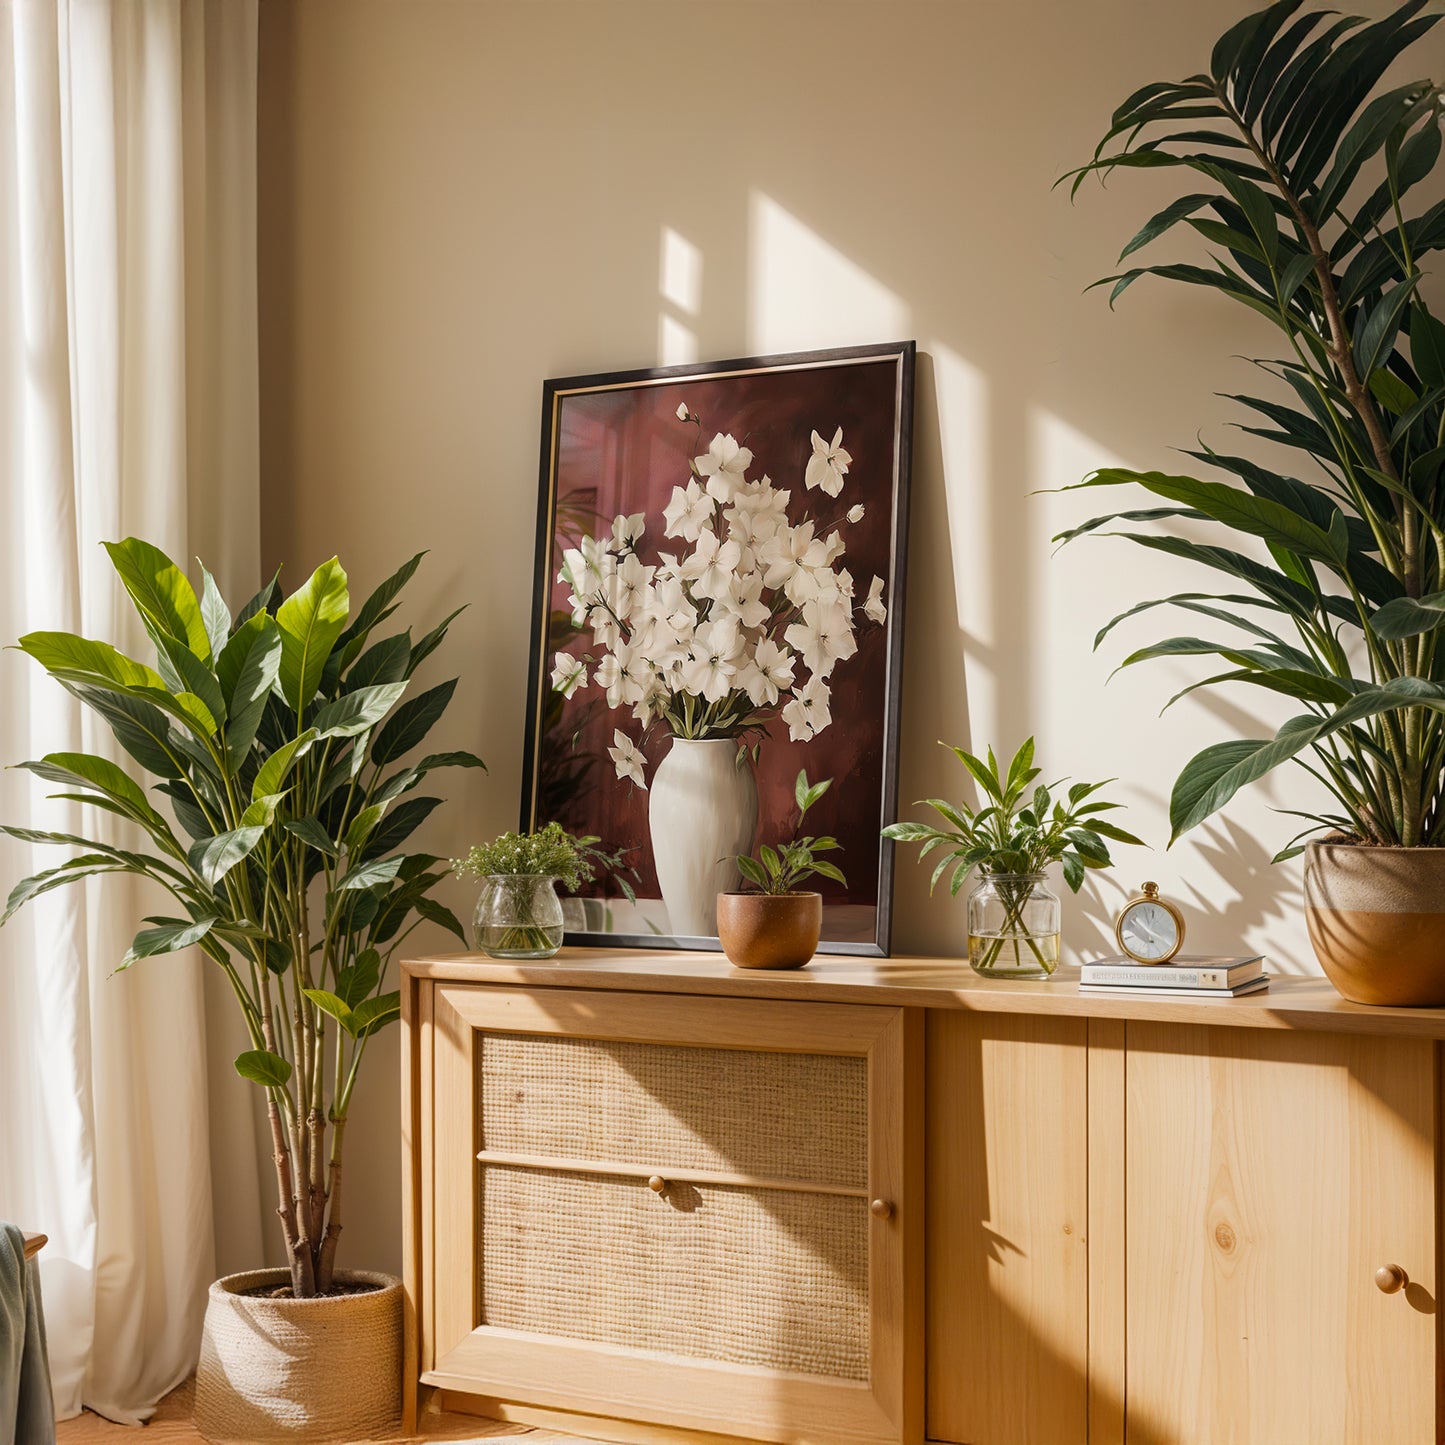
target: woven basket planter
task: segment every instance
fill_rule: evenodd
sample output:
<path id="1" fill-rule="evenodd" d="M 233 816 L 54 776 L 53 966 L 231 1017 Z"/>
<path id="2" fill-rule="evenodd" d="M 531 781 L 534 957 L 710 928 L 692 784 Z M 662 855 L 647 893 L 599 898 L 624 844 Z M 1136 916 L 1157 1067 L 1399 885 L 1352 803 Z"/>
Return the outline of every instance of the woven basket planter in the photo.
<path id="1" fill-rule="evenodd" d="M 289 1271 L 270 1269 L 238 1273 L 217 1281 L 210 1288 L 196 1381 L 194 1416 L 197 1429 L 216 1445 L 259 1445 L 280 1441 L 359 1441 L 398 1433 L 402 1348 L 402 1286 L 394 1276 L 353 1271 L 338 1276 L 339 1282 L 378 1286 L 366 1292 L 303 1300 L 248 1295 L 245 1291 L 290 1284 Z"/>

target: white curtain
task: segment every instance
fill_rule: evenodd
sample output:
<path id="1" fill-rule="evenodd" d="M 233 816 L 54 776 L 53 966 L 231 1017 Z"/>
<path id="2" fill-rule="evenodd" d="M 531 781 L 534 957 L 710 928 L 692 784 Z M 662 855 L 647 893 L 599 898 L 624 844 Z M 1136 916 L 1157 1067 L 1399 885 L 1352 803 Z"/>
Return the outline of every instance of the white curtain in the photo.
<path id="1" fill-rule="evenodd" d="M 257 0 L 0 0 L 0 643 L 31 630 L 70 629 L 143 654 L 145 646 L 99 542 L 137 534 L 179 559 L 202 555 L 228 595 L 249 596 L 258 576 L 255 140 Z M 256 1186 L 246 1095 L 236 1088 L 217 1107 L 239 1110 L 227 1121 L 208 1106 L 205 982 L 198 957 L 162 957 L 109 977 L 154 900 L 117 874 L 44 896 L 0 931 L 0 1216 L 49 1233 L 42 1274 L 57 1408 L 68 1416 L 85 1404 L 116 1420 L 136 1422 L 193 1367 L 206 1288 L 213 1275 L 212 1152 L 241 1163 L 242 1188 Z M 106 729 L 19 653 L 0 653 L 0 763 L 76 748 L 119 757 Z M 50 800 L 28 773 L 0 773 L 0 820 L 95 836 L 109 820 L 92 809 Z M 68 854 L 2 842 L 0 891 Z"/>

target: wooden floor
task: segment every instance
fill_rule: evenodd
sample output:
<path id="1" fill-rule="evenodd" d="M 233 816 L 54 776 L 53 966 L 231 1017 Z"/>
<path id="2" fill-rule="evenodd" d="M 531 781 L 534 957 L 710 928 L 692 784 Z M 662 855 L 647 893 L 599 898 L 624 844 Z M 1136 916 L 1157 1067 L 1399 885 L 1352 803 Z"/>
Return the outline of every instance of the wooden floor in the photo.
<path id="1" fill-rule="evenodd" d="M 115 1424 L 88 1412 L 57 1426 L 57 1445 L 139 1445 L 205 1445 L 205 1440 L 191 1425 L 191 1387 L 188 1383 L 161 1401 L 143 1436 L 137 1436 L 133 1427 Z M 399 1438 L 385 1445 L 411 1445 L 415 1442 L 459 1442 L 515 1440 L 521 1445 L 594 1445 L 598 1443 L 514 1424 L 486 1421 L 462 1415 L 444 1415 L 430 1418 L 425 1435 Z"/>

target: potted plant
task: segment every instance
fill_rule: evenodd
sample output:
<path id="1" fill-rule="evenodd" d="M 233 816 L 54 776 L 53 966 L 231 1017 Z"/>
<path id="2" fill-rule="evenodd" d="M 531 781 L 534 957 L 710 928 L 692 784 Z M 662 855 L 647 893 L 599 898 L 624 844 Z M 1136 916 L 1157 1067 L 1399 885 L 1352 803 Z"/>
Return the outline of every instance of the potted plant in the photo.
<path id="1" fill-rule="evenodd" d="M 709 937 L 716 933 L 715 898 L 739 881 L 733 858 L 752 845 L 759 807 L 753 763 L 773 722 L 782 722 L 792 741 L 807 741 L 831 726 L 831 676 L 858 651 L 857 620 L 885 621 L 884 580 L 874 576 L 865 595 L 843 563 L 846 528 L 863 520 L 864 506 L 840 501 L 852 460 L 838 427 L 829 441 L 814 430 L 811 455 L 791 491 L 764 475 L 749 479 L 755 454 L 729 434 L 715 434 L 704 450 L 701 419 L 683 403 L 677 409 L 678 422 L 696 428 L 696 455 L 660 517 L 616 515 L 608 536 L 585 536 L 564 551 L 561 579 L 568 584 L 579 650 L 556 652 L 550 686 L 565 697 L 595 685 L 612 711 L 629 710 L 640 735 L 618 726 L 609 753 L 618 777 L 647 790 L 645 744 L 660 732 L 672 740 L 652 774 L 648 808 L 653 858 L 672 934 Z M 825 497 L 816 511 L 789 509 L 794 492 Z"/>
<path id="2" fill-rule="evenodd" d="M 832 836 L 799 836 L 796 831 L 792 839 L 775 847 L 763 843 L 755 856 L 738 855 L 735 860 L 738 870 L 757 890 L 720 893 L 717 898 L 718 935 L 726 956 L 737 968 L 790 969 L 805 966 L 815 954 L 821 934 L 822 900 L 820 892 L 803 890 L 798 886 L 815 875 L 847 883 L 838 866 L 816 855 L 841 847 Z M 811 785 L 801 769 L 794 784 L 800 830 L 807 813 L 831 787 L 832 779 Z"/>
<path id="3" fill-rule="evenodd" d="M 1117 522 L 1188 520 L 1223 529 L 1216 539 L 1124 528 L 1132 541 L 1211 570 L 1227 591 L 1190 591 L 1139 604 L 1124 616 L 1161 606 L 1182 609 L 1228 629 L 1214 637 L 1175 636 L 1130 652 L 1123 666 L 1162 656 L 1217 656 L 1224 667 L 1194 687 L 1246 686 L 1291 699 L 1299 708 L 1272 737 L 1225 739 L 1192 758 L 1175 784 L 1169 809 L 1174 840 L 1212 815 L 1240 789 L 1291 760 L 1311 775 L 1334 801 L 1297 810 L 1309 825 L 1276 859 L 1305 852 L 1306 917 L 1324 971 L 1347 999 L 1380 1004 L 1445 1004 L 1445 590 L 1445 327 L 1426 303 L 1422 260 L 1445 245 L 1445 202 L 1419 206 L 1441 155 L 1441 89 L 1426 79 L 1396 85 L 1370 98 L 1387 70 L 1440 19 L 1414 0 L 1374 23 L 1299 9 L 1288 0 L 1244 17 L 1218 40 L 1204 73 L 1144 87 L 1121 104 L 1094 158 L 1073 174 L 1073 183 L 1123 167 L 1172 168 L 1188 175 L 1190 190 L 1149 219 L 1123 250 L 1125 258 L 1183 222 L 1213 246 L 1212 263 L 1134 266 L 1111 278 L 1111 300 L 1146 274 L 1215 291 L 1271 321 L 1285 339 L 1284 358 L 1257 363 L 1276 383 L 1268 395 L 1235 397 L 1253 416 L 1245 430 L 1286 447 L 1307 466 L 1299 477 L 1266 462 L 1201 448 L 1188 454 L 1222 480 L 1105 468 L 1078 486 L 1144 488 L 1164 505 L 1094 518 L 1062 540 Z"/>
<path id="4" fill-rule="evenodd" d="M 477 877 L 485 882 L 474 914 L 473 945 L 493 957 L 507 959 L 542 959 L 554 956 L 562 945 L 565 928 L 562 904 L 555 890 L 559 881 L 571 892 L 592 879 L 599 870 L 614 870 L 622 865 L 621 855 L 600 850 L 598 837 L 575 838 L 554 821 L 540 830 L 524 834 L 508 832 L 485 844 L 474 845 L 464 857 L 453 861 L 453 871 L 460 877 Z M 625 878 L 620 885 L 633 897 Z"/>
<path id="5" fill-rule="evenodd" d="M 390 1276 L 337 1269 L 343 1218 L 344 1141 L 353 1091 L 370 1039 L 399 1015 L 399 994 L 388 988 L 390 960 L 423 918 L 463 936 L 454 916 L 428 893 L 445 875 L 431 855 L 402 851 L 407 838 L 441 801 L 415 789 L 436 768 L 483 766 L 470 752 L 448 752 L 406 761 L 447 707 L 455 681 L 416 691 L 413 674 L 445 637 L 450 618 L 415 642 L 408 631 L 374 637 L 422 558 L 411 558 L 351 616 L 346 573 L 332 558 L 287 598 L 274 579 L 234 615 L 203 566 L 201 595 L 169 557 L 143 541 L 129 539 L 106 548 L 156 650 L 154 669 L 104 643 L 61 632 L 29 633 L 18 646 L 110 726 L 127 767 L 96 754 L 56 753 L 20 765 L 108 816 L 97 839 L 5 826 L 18 840 L 81 848 L 80 854 L 15 886 L 4 919 L 40 893 L 95 875 L 119 872 L 143 876 L 171 901 L 165 915 L 150 917 L 117 967 L 195 946 L 224 974 L 251 1041 L 234 1066 L 264 1092 L 275 1162 L 279 1223 L 289 1267 L 230 1276 L 211 1287 L 196 1388 L 196 1423 L 211 1439 L 357 1439 L 395 1425 L 400 1383 L 400 1283 Z"/>
<path id="6" fill-rule="evenodd" d="M 1035 743 L 1029 737 L 1014 756 L 1006 772 L 1002 772 L 991 747 L 985 761 L 955 746 L 951 750 L 977 782 L 986 801 L 979 809 L 934 798 L 925 802 L 951 826 L 943 828 L 928 823 L 898 822 L 884 828 L 883 837 L 921 844 L 920 862 L 936 849 L 942 849 L 930 882 L 930 893 L 951 867 L 950 896 L 956 896 L 973 869 L 982 876 L 968 898 L 968 953 L 971 966 L 984 977 L 1051 977 L 1060 960 L 1061 902 L 1046 884 L 1046 869 L 1060 862 L 1066 884 L 1077 894 L 1088 870 L 1112 866 L 1106 839 L 1132 844 L 1142 841 L 1098 815 L 1122 806 L 1093 798 L 1109 782 L 1072 784 L 1064 801 L 1052 796 L 1066 779 L 1052 785 L 1034 785 L 1041 771 L 1033 765 Z"/>

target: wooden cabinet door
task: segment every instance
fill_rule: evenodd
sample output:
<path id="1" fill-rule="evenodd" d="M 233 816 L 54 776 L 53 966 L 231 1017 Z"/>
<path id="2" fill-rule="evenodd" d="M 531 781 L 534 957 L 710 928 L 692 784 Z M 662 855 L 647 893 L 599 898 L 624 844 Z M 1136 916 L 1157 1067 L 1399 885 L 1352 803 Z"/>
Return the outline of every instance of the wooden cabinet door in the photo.
<path id="1" fill-rule="evenodd" d="M 430 1220 L 420 1211 L 430 1302 L 423 1298 L 423 1380 L 432 1385 L 513 1402 L 771 1441 L 869 1445 L 904 1441 L 916 1427 L 921 1368 L 905 1297 L 909 1236 L 922 1202 L 909 1178 L 907 1020 L 900 1009 L 440 985 L 434 991 L 432 1132 Z"/>
<path id="2" fill-rule="evenodd" d="M 1436 1265 L 1434 1045 L 1424 1041 L 1129 1022 L 1127 1030 L 1124 1148 L 1127 1275 L 1127 1440 L 1133 1445 L 1374 1445 L 1435 1440 Z M 1374 1280 L 1378 1266 L 1403 1267 L 1412 1284 L 1400 1293 L 1382 1294 Z"/>
<path id="3" fill-rule="evenodd" d="M 937 1009 L 929 1014 L 927 1036 L 927 1432 L 929 1440 L 967 1445 L 1085 1445 L 1089 1429 L 1089 1267 L 1086 1238 L 1089 1215 L 1087 1021 Z"/>

